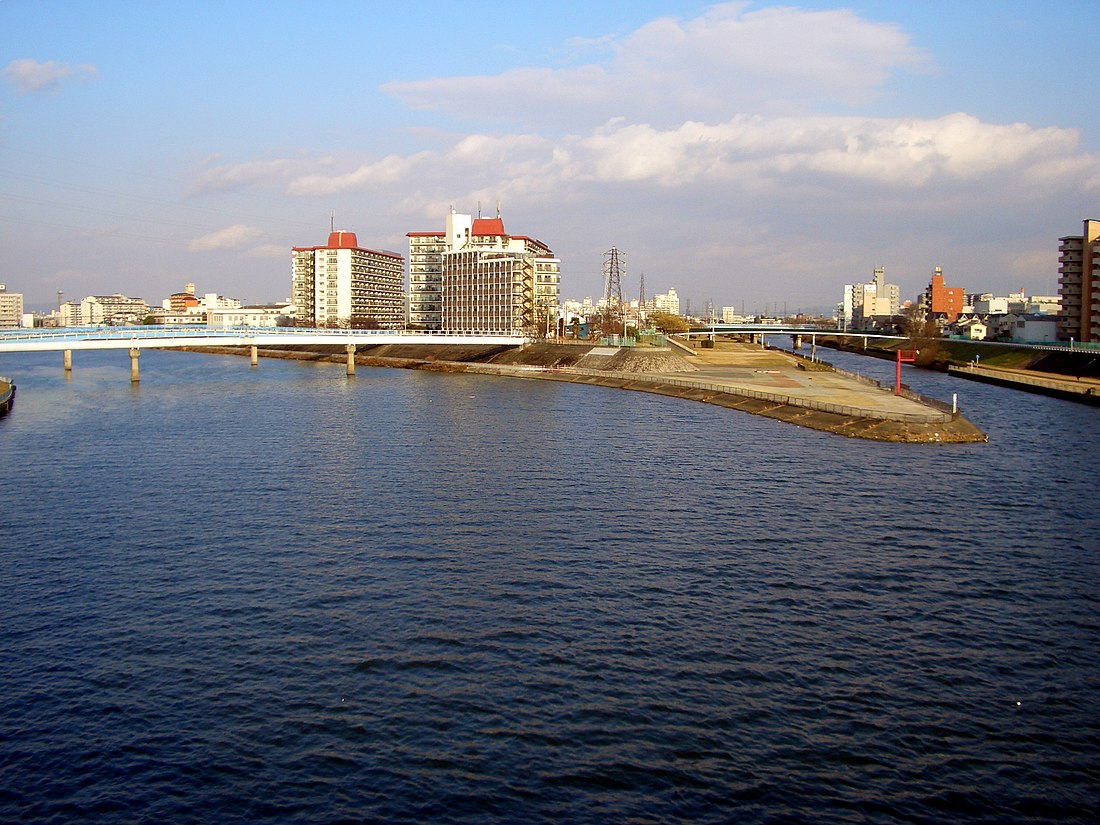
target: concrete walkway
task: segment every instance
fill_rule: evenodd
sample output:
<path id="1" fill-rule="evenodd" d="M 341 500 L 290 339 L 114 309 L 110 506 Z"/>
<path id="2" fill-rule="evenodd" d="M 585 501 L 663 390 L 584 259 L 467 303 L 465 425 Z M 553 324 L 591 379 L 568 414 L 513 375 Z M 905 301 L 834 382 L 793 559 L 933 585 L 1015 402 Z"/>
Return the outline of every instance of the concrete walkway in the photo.
<path id="1" fill-rule="evenodd" d="M 697 372 L 660 374 L 664 378 L 703 382 L 733 389 L 742 389 L 865 410 L 903 415 L 924 415 L 930 412 L 927 406 L 847 375 L 824 369 L 816 371 L 810 363 L 807 370 L 799 367 L 801 360 L 792 355 L 774 350 L 762 350 L 759 346 L 719 341 L 714 349 L 699 349 L 695 358 L 687 357 L 688 361 L 698 367 Z"/>
<path id="2" fill-rule="evenodd" d="M 985 366 L 968 365 L 949 367 L 949 374 L 960 377 L 1000 385 L 1100 406 L 1100 380 L 1090 377 L 1077 378 L 1073 376 L 1020 369 L 993 368 Z"/>

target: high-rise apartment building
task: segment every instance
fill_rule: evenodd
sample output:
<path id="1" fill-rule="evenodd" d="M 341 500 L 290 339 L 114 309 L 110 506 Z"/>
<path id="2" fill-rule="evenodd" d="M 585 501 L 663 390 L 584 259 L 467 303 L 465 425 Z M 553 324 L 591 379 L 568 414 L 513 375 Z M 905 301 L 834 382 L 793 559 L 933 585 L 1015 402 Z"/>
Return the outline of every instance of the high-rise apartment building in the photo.
<path id="1" fill-rule="evenodd" d="M 323 327 L 339 327 L 392 329 L 404 326 L 404 260 L 399 254 L 360 248 L 355 233 L 344 231 L 332 231 L 326 246 L 292 248 L 292 298 L 299 324 Z"/>
<path id="2" fill-rule="evenodd" d="M 439 331 L 442 327 L 442 275 L 443 253 L 447 250 L 446 232 L 411 232 L 407 234 L 409 241 L 409 322 L 412 327 Z"/>
<path id="3" fill-rule="evenodd" d="M 0 328 L 17 328 L 22 325 L 23 305 L 23 294 L 8 292 L 5 284 L 0 284 Z"/>
<path id="4" fill-rule="evenodd" d="M 1083 342 L 1100 342 L 1100 220 L 1084 220 L 1083 225 L 1083 234 L 1078 236 L 1067 236 L 1060 239 L 1059 248 L 1059 290 L 1061 302 L 1058 333 L 1061 340 L 1073 340 Z"/>
<path id="5" fill-rule="evenodd" d="M 501 217 L 475 218 L 452 210 L 446 217 L 445 231 L 409 232 L 410 281 L 409 322 L 420 327 L 449 331 L 496 332 L 553 335 L 557 327 L 560 280 L 560 262 L 546 244 L 529 236 L 507 234 Z"/>

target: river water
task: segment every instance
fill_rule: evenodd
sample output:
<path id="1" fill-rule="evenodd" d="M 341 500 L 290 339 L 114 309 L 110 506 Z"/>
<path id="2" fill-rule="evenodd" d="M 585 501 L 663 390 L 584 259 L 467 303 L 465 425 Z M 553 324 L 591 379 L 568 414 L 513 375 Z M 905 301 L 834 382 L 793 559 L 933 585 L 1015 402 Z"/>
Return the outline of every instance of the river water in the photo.
<path id="1" fill-rule="evenodd" d="M 988 445 L 897 445 L 852 440 L 685 400 L 594 387 L 490 377 L 362 368 L 350 381 L 340 366 L 145 351 L 140 385 L 131 387 L 126 353 L 78 353 L 68 380 L 58 353 L 0 356 L 0 370 L 20 386 L 14 412 L 0 421 L 0 821 L 105 822 L 916 822 L 1093 821 L 1100 790 L 1100 523 L 1095 490 L 1100 410 L 905 368 L 913 389 L 946 400 L 956 391 L 969 418 L 991 434 Z M 893 364 L 824 351 L 824 358 L 889 381 Z"/>

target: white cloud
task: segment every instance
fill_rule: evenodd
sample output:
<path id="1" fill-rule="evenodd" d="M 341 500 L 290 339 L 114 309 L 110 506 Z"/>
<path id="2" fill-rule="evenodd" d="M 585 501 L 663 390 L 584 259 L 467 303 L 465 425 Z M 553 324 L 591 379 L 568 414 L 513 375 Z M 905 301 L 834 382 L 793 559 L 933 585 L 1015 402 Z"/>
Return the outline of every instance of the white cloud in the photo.
<path id="1" fill-rule="evenodd" d="M 613 243 L 629 251 L 635 268 L 648 270 L 649 283 L 727 300 L 807 295 L 829 303 L 838 287 L 883 263 L 921 288 L 933 264 L 1019 279 L 1042 266 L 1047 242 L 1073 227 L 1100 187 L 1100 156 L 1083 151 L 1077 130 L 1020 123 L 992 123 L 963 112 L 930 117 L 853 116 L 851 110 L 889 91 L 888 81 L 900 71 L 925 71 L 931 63 L 897 26 L 862 20 L 849 10 L 813 11 L 781 7 L 749 11 L 745 3 L 726 3 L 690 19 L 660 18 L 626 35 L 588 43 L 584 65 L 518 68 L 493 76 L 442 78 L 389 84 L 386 89 L 413 108 L 447 112 L 468 119 L 500 118 L 520 125 L 470 134 L 409 132 L 416 146 L 386 153 L 269 160 L 211 166 L 196 177 L 196 189 L 277 188 L 309 205 L 338 208 L 374 247 L 400 249 L 405 231 L 439 227 L 448 208 L 490 210 L 501 200 L 508 227 L 540 236 L 561 256 L 570 277 L 567 293 L 598 285 L 602 252 Z M 249 257 L 285 257 L 286 248 L 241 242 Z M 234 241 L 217 233 L 195 242 L 224 249 Z M 1052 213 L 1069 212 L 1068 228 Z"/>
<path id="2" fill-rule="evenodd" d="M 456 200 L 472 209 L 475 203 L 584 203 L 593 186 L 627 189 L 637 201 L 655 204 L 671 196 L 701 201 L 749 196 L 761 203 L 830 203 L 837 213 L 865 208 L 872 197 L 906 202 L 909 209 L 920 208 L 924 192 L 970 204 L 1017 197 L 1019 192 L 1095 191 L 1100 183 L 1100 157 L 1081 152 L 1077 130 L 987 123 L 969 115 L 958 113 L 938 118 L 878 118 L 841 116 L 771 117 L 741 114 L 720 122 L 687 121 L 671 129 L 614 119 L 587 133 L 554 139 L 532 134 L 476 134 L 455 138 L 439 149 L 351 161 L 347 172 L 299 174 L 300 170 L 334 167 L 332 159 L 259 162 L 221 169 L 224 179 L 280 186 L 291 196 L 306 198 L 352 195 L 382 199 L 388 212 L 410 215 L 440 215 Z M 236 227 L 194 242 L 199 249 L 231 246 L 245 227 Z"/>
<path id="3" fill-rule="evenodd" d="M 706 180 L 721 180 L 741 186 L 769 183 L 782 187 L 807 175 L 843 182 L 856 180 L 902 189 L 916 189 L 935 182 L 965 181 L 997 173 L 1019 178 L 1038 168 L 1051 175 L 1051 161 L 1075 159 L 1063 167 L 1066 173 L 1079 171 L 1081 164 L 1096 166 L 1097 159 L 1077 156 L 1078 136 L 1075 130 L 1031 127 L 1025 124 L 991 125 L 966 114 L 954 114 L 936 119 L 859 118 L 836 116 L 767 119 L 759 116 L 741 116 L 713 125 L 691 122 L 671 130 L 612 122 L 590 136 L 569 144 L 554 163 L 574 175 L 606 182 L 647 181 L 664 186 L 683 186 Z"/>
<path id="4" fill-rule="evenodd" d="M 20 91 L 26 93 L 30 92 L 55 91 L 60 88 L 62 81 L 69 79 L 86 80 L 96 77 L 98 73 L 95 67 L 88 64 L 73 66 L 52 61 L 41 63 L 29 58 L 13 59 L 2 71 L 6 79 Z"/>
<path id="5" fill-rule="evenodd" d="M 289 247 L 282 246 L 275 244 L 262 244 L 249 249 L 242 253 L 243 257 L 252 258 L 265 258 L 284 259 L 289 256 Z"/>
<path id="6" fill-rule="evenodd" d="M 289 175 L 302 174 L 309 170 L 321 168 L 332 162 L 331 158 L 323 157 L 311 160 L 280 158 L 282 159 L 255 160 L 234 164 L 223 164 L 208 167 L 196 174 L 188 189 L 189 194 L 215 190 L 230 190 L 281 183 Z"/>
<path id="7" fill-rule="evenodd" d="M 191 251 L 207 251 L 236 248 L 243 245 L 248 241 L 262 235 L 262 231 L 253 227 L 237 224 L 203 236 L 192 241 L 188 247 Z"/>
<path id="8" fill-rule="evenodd" d="M 419 153 L 407 157 L 391 154 L 380 160 L 363 164 L 351 172 L 340 175 L 324 175 L 312 174 L 299 177 L 293 180 L 288 187 L 288 192 L 293 195 L 322 195 L 351 190 L 358 190 L 398 183 L 408 178 L 410 173 L 429 157 L 429 153 Z"/>
<path id="9" fill-rule="evenodd" d="M 612 55 L 606 62 L 560 68 L 517 68 L 495 76 L 471 76 L 392 82 L 382 88 L 415 109 L 446 111 L 463 118 L 491 118 L 542 125 L 596 123 L 615 115 L 666 126 L 689 119 L 722 119 L 738 112 L 781 113 L 806 112 L 824 102 L 861 104 L 878 94 L 892 73 L 901 68 L 924 69 L 928 59 L 897 26 L 863 20 L 848 10 L 809 11 L 785 6 L 748 12 L 746 2 L 713 5 L 703 15 L 687 20 L 659 18 L 618 40 L 604 40 Z"/>

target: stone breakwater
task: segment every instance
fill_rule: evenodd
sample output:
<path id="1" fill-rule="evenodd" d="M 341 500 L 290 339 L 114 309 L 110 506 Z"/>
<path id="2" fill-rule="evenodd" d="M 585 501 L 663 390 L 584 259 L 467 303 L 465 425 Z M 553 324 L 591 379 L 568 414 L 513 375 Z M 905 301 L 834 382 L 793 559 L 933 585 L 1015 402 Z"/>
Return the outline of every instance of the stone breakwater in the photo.
<path id="1" fill-rule="evenodd" d="M 988 441 L 988 436 L 963 417 L 910 399 L 894 398 L 891 392 L 837 374 L 817 363 L 811 368 L 791 354 L 732 344 L 701 352 L 695 359 L 663 348 L 621 348 L 539 343 L 520 347 L 468 347 L 392 345 L 358 348 L 354 362 L 366 366 L 472 373 L 603 386 L 664 395 L 708 403 L 843 436 L 883 441 L 914 443 L 967 443 Z M 263 350 L 263 356 L 300 360 L 344 362 L 347 356 L 342 346 L 301 350 Z M 196 351 L 246 354 L 243 348 L 196 348 Z"/>

